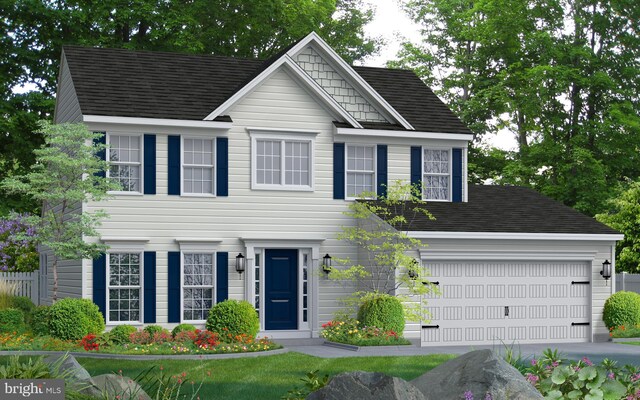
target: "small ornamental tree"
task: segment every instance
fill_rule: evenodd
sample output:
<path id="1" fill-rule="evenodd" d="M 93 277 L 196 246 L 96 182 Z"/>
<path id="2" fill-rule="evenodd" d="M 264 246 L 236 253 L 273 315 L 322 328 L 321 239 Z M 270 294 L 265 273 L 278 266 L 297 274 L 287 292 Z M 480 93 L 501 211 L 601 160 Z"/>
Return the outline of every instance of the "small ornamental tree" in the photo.
<path id="1" fill-rule="evenodd" d="M 27 221 L 30 215 L 24 214 L 15 214 L 10 217 L 5 219 L 0 219 L 0 272 L 31 272 L 38 269 L 38 254 L 35 243 L 35 229 Z"/>
<path id="2" fill-rule="evenodd" d="M 355 283 L 356 290 L 350 297 L 343 299 L 348 308 L 360 306 L 363 302 L 383 294 L 394 295 L 400 298 L 403 302 L 405 316 L 408 320 L 417 321 L 426 319 L 421 302 L 412 301 L 411 297 L 420 296 L 438 290 L 427 281 L 428 271 L 422 268 L 415 257 L 417 250 L 426 246 L 423 242 L 407 235 L 418 218 L 435 219 L 425 207 L 419 187 L 397 181 L 388 188 L 386 197 L 377 197 L 375 193 L 363 193 L 357 201 L 351 203 L 346 214 L 356 220 L 356 225 L 342 226 L 342 231 L 338 236 L 338 240 L 344 240 L 359 248 L 360 263 L 354 263 L 349 259 L 336 259 L 337 263 L 345 267 L 339 268 L 332 268 L 329 274 L 330 279 Z"/>
<path id="3" fill-rule="evenodd" d="M 97 142 L 100 134 L 89 132 L 84 124 L 64 124 L 54 125 L 46 121 L 41 121 L 39 125 L 45 143 L 43 147 L 34 151 L 36 162 L 27 174 L 8 178 L 1 183 L 0 187 L 10 193 L 21 194 L 42 205 L 42 212 L 40 216 L 33 215 L 23 220 L 37 231 L 35 242 L 49 249 L 52 253 L 53 301 L 57 301 L 58 279 L 58 265 L 61 260 L 74 260 L 95 257 L 106 250 L 106 245 L 84 241 L 86 237 L 98 236 L 95 229 L 106 216 L 105 212 L 100 210 L 78 213 L 74 212 L 81 203 L 106 199 L 108 190 L 117 190 L 117 183 L 107 180 L 104 173 L 109 164 L 98 155 L 106 150 L 105 145 Z"/>

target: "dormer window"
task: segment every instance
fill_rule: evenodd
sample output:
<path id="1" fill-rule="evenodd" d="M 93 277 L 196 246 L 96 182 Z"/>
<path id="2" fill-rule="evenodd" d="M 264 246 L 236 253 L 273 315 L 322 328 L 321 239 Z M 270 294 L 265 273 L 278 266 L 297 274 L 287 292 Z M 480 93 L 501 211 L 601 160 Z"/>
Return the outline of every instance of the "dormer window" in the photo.
<path id="1" fill-rule="evenodd" d="M 449 201 L 451 198 L 451 149 L 435 149 L 423 148 L 423 194 L 424 200 L 433 201 Z"/>

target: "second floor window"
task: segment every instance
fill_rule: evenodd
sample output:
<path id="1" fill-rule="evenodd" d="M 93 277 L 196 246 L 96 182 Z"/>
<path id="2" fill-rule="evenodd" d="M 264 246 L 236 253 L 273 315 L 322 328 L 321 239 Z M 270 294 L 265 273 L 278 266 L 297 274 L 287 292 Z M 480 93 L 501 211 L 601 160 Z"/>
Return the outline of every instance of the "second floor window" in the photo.
<path id="1" fill-rule="evenodd" d="M 254 188 L 265 189 L 312 190 L 312 142 L 307 140 L 259 138 L 254 141 L 255 150 L 252 164 L 254 180 L 253 184 Z"/>
<path id="2" fill-rule="evenodd" d="M 423 149 L 423 188 L 425 200 L 435 200 L 446 201 L 450 199 L 450 150 L 430 149 Z"/>
<path id="3" fill-rule="evenodd" d="M 214 176 L 214 139 L 184 138 L 183 147 L 183 194 L 214 195 L 215 193 Z"/>
<path id="4" fill-rule="evenodd" d="M 375 146 L 365 145 L 346 145 L 346 194 L 347 198 L 356 198 L 364 193 L 375 193 Z"/>
<path id="5" fill-rule="evenodd" d="M 118 182 L 121 186 L 120 191 L 127 192 L 141 192 L 141 172 L 142 167 L 141 144 L 141 136 L 119 135 L 109 135 L 109 178 Z"/>

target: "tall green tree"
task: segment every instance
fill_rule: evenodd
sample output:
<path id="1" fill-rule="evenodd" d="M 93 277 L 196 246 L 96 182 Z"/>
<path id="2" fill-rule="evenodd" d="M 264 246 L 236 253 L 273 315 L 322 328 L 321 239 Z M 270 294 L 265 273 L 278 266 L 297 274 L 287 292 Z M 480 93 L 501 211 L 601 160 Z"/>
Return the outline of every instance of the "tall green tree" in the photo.
<path id="1" fill-rule="evenodd" d="M 270 57 L 311 31 L 316 31 L 348 61 L 358 60 L 377 51 L 379 40 L 367 37 L 362 28 L 373 18 L 372 10 L 361 0 L 270 0 L 266 1 L 220 0 L 59 0 L 4 0 L 0 5 L 0 179 L 26 172 L 35 160 L 32 151 L 43 143 L 42 137 L 36 134 L 37 121 L 52 117 L 61 47 L 65 44 L 158 51 L 168 51 L 259 58 Z M 30 211 L 39 206 L 21 197 L 0 193 L 0 216 L 10 209 Z"/>
<path id="2" fill-rule="evenodd" d="M 23 219 L 36 231 L 35 242 L 49 249 L 52 253 L 53 301 L 57 301 L 58 281 L 58 266 L 61 260 L 76 260 L 95 257 L 106 249 L 105 244 L 85 242 L 85 237 L 97 237 L 96 228 L 107 215 L 100 210 L 89 213 L 76 213 L 79 204 L 89 201 L 99 201 L 106 198 L 108 190 L 115 190 L 119 187 L 117 183 L 106 178 L 101 172 L 107 171 L 108 163 L 97 155 L 105 150 L 106 146 L 95 142 L 99 135 L 90 131 L 82 124 L 66 124 L 54 125 L 43 120 L 39 129 L 44 139 L 44 146 L 35 150 L 36 162 L 26 174 L 8 178 L 0 183 L 0 187 L 11 193 L 21 194 L 39 204 L 43 204 L 41 215 L 32 215 Z"/>
<path id="3" fill-rule="evenodd" d="M 517 152 L 504 154 L 502 170 L 476 169 L 476 180 L 491 179 L 495 181 L 531 186 L 591 216 L 602 210 L 611 191 L 622 179 L 640 177 L 640 103 L 639 98 L 640 68 L 639 3 L 622 0 L 429 0 L 406 2 L 405 7 L 411 17 L 423 25 L 423 43 L 406 44 L 396 65 L 412 67 L 429 83 L 438 89 L 438 93 L 473 130 L 478 138 L 501 129 L 512 132 L 518 143 Z M 479 165 L 489 160 L 495 165 L 495 151 L 476 151 L 471 162 Z"/>

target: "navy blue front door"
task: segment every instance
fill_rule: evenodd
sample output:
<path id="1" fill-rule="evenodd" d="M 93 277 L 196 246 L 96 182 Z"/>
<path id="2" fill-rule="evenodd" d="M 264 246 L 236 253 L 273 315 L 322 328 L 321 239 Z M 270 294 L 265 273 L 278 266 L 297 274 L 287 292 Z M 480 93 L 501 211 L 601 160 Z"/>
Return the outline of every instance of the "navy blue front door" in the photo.
<path id="1" fill-rule="evenodd" d="M 297 250 L 281 249 L 267 250 L 265 256 L 266 260 L 265 269 L 265 330 L 294 330 L 298 328 L 298 306 L 297 302 L 298 294 L 297 285 L 298 279 Z"/>

